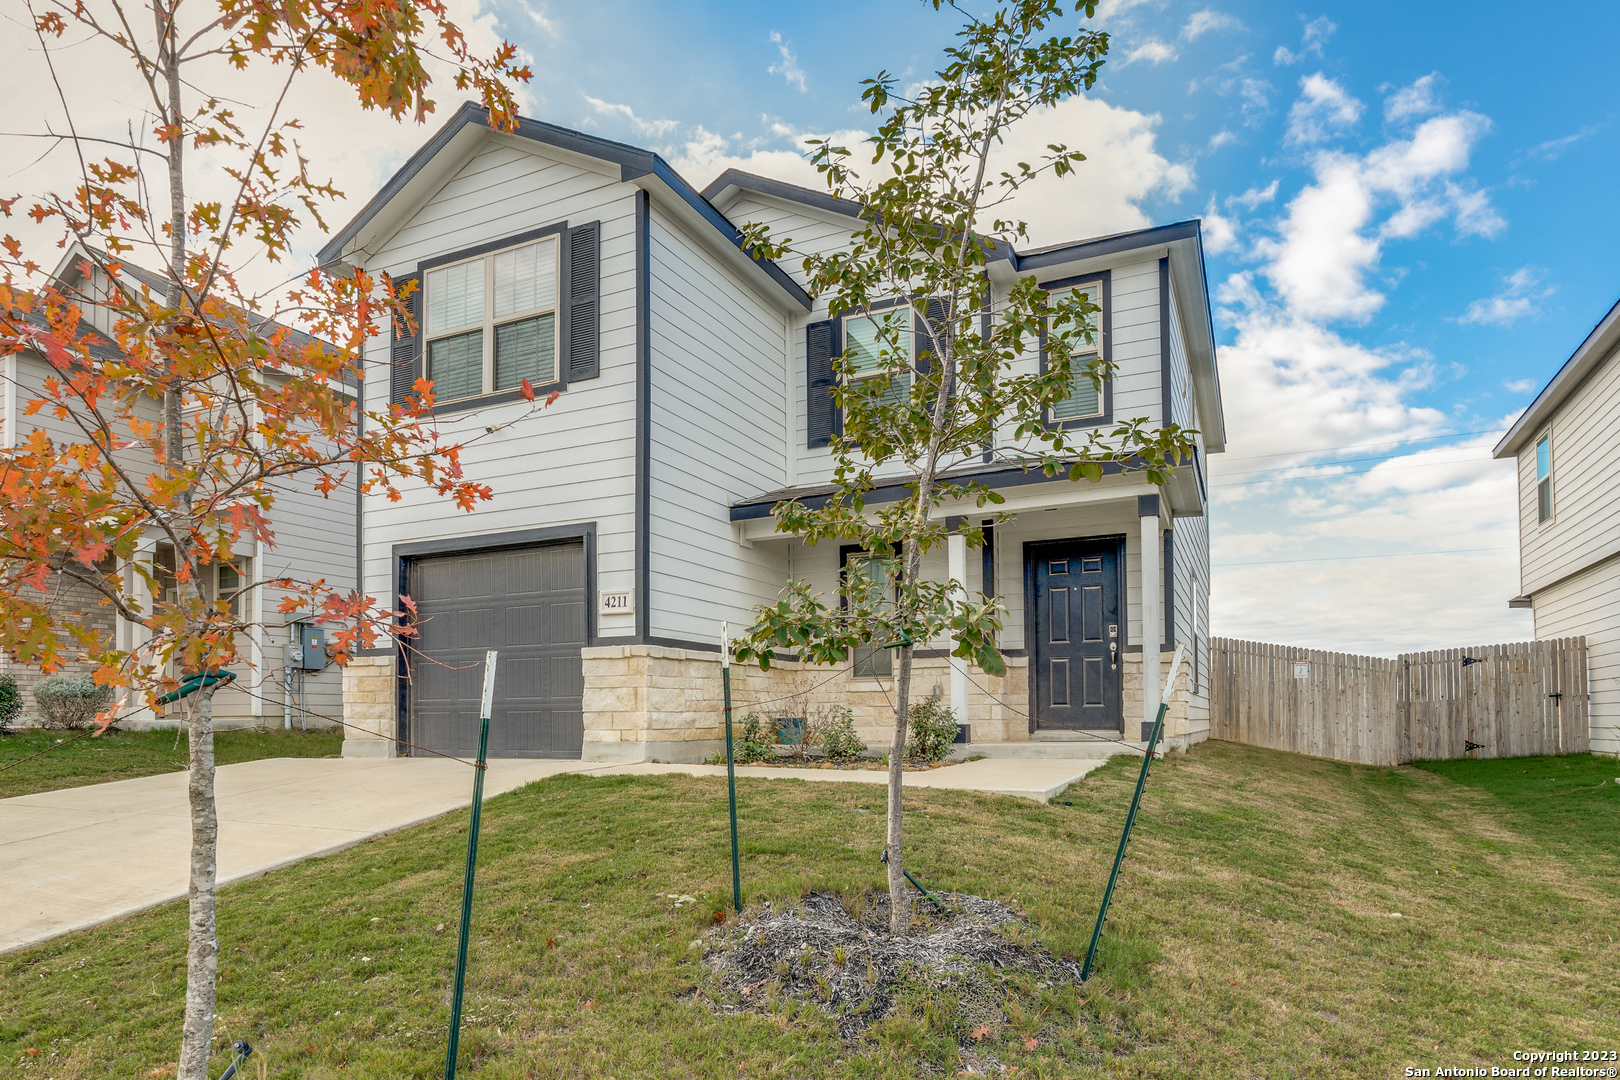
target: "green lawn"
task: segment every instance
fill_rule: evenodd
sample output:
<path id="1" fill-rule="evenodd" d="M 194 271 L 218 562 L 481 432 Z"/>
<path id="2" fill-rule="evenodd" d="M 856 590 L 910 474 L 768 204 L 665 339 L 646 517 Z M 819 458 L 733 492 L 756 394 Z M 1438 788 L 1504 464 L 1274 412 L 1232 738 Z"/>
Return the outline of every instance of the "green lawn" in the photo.
<path id="1" fill-rule="evenodd" d="M 1030 1051 L 1019 1029 L 990 1034 L 1012 1077 L 1400 1077 L 1405 1067 L 1511 1066 L 1513 1050 L 1620 1047 L 1620 1013 L 1613 1007 L 1620 869 L 1610 790 L 1571 782 L 1567 810 L 1537 811 L 1533 770 L 1515 777 L 1498 762 L 1450 763 L 1442 769 L 1357 767 L 1228 744 L 1208 744 L 1156 766 L 1116 902 L 1102 967 L 1075 1012 L 1028 1019 L 1043 1035 Z M 775 1016 L 718 1016 L 692 999 L 706 978 L 696 941 L 730 892 L 724 782 L 695 777 L 557 777 L 491 801 L 485 810 L 461 1076 L 482 1078 L 643 1077 L 895 1077 L 953 1075 L 956 1059 L 925 1000 L 873 1028 L 860 1045 L 840 1045 L 827 1019 L 801 1009 Z M 219 1040 L 246 1037 L 265 1050 L 266 1077 L 320 1080 L 441 1076 L 467 815 L 460 814 L 224 890 Z M 185 907 L 174 905 L 0 959 L 0 1074 L 29 1077 L 151 1076 L 172 1063 L 179 1031 Z M 917 790 L 908 796 L 912 866 L 924 884 L 1016 901 L 1055 952 L 1083 953 L 1136 768 L 1118 758 L 1049 806 L 969 793 Z M 739 781 L 745 895 L 750 902 L 830 888 L 851 897 L 882 886 L 883 789 L 857 784 Z M 702 898 L 679 908 L 665 893 Z"/>
<path id="2" fill-rule="evenodd" d="M 0 770 L 51 747 L 58 748 L 0 773 L 0 798 L 182 770 L 187 767 L 187 742 L 183 735 L 177 744 L 175 731 L 114 732 L 98 737 L 74 738 L 80 733 L 29 730 L 0 737 Z M 228 730 L 215 735 L 216 762 L 224 764 L 274 757 L 329 757 L 341 754 L 342 730 L 304 732 L 273 730 Z"/>

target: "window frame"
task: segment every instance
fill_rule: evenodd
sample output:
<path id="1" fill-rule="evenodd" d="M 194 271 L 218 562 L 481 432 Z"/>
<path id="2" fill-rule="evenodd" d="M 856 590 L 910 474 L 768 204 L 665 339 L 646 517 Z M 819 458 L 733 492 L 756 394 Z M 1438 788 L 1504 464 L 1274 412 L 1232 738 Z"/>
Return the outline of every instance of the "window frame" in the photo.
<path id="1" fill-rule="evenodd" d="M 422 295 L 420 329 L 423 372 L 430 375 L 431 346 L 435 343 L 475 333 L 481 334 L 480 385 L 478 391 L 444 399 L 450 403 L 485 397 L 517 388 L 497 386 L 497 337 L 499 328 L 552 314 L 553 377 L 535 385 L 550 386 L 560 381 L 562 309 L 564 305 L 562 237 L 546 236 L 509 243 L 497 249 L 467 256 L 425 268 L 419 278 Z M 527 309 L 501 316 L 496 316 L 496 261 L 502 254 L 533 246 L 550 244 L 553 279 L 553 294 L 550 306 Z M 449 329 L 429 327 L 433 306 L 430 276 L 453 268 L 480 264 L 483 276 L 481 321 L 465 323 Z"/>
<path id="2" fill-rule="evenodd" d="M 243 611 L 249 588 L 252 584 L 252 557 L 243 555 L 233 556 L 230 560 L 213 564 L 213 598 L 217 600 L 223 598 L 225 590 L 221 577 L 223 571 L 229 569 L 236 573 L 238 580 L 234 595 L 229 601 L 229 609 L 232 617 L 240 620 L 244 619 Z"/>
<path id="3" fill-rule="evenodd" d="M 1097 353 L 1108 364 L 1112 364 L 1112 335 L 1111 270 L 1096 272 L 1036 283 L 1040 289 L 1052 292 L 1095 286 L 1098 292 Z M 1044 421 L 1049 428 L 1065 430 L 1100 426 L 1113 423 L 1113 394 L 1114 376 L 1110 373 L 1099 388 L 1099 413 L 1067 419 L 1057 419 L 1050 407 L 1045 409 Z M 1043 322 L 1038 343 L 1039 372 L 1044 375 L 1048 369 L 1046 348 L 1047 330 Z"/>
<path id="4" fill-rule="evenodd" d="M 910 355 L 906 378 L 906 393 L 908 400 L 917 371 L 918 335 L 916 325 L 917 318 L 910 299 L 893 299 L 873 303 L 866 312 L 846 312 L 837 317 L 838 344 L 844 346 L 836 357 L 840 365 L 847 363 L 850 347 L 850 324 L 857 321 L 876 321 L 881 317 L 886 317 L 902 306 L 907 311 L 908 325 L 905 331 L 908 337 Z M 868 374 L 856 375 L 844 372 L 836 372 L 839 385 L 847 387 L 858 381 L 865 381 L 885 374 L 880 370 Z M 844 410 L 840 405 L 837 409 L 837 428 L 841 431 Z M 890 395 L 895 389 L 891 382 Z"/>
<path id="5" fill-rule="evenodd" d="M 415 309 L 416 335 L 413 341 L 412 377 L 428 375 L 428 320 L 427 273 L 480 258 L 492 260 L 499 253 L 552 237 L 556 238 L 556 270 L 554 378 L 551 382 L 532 384 L 537 394 L 567 389 L 567 375 L 570 356 L 566 344 L 571 341 L 570 322 L 571 293 L 570 230 L 567 220 L 418 262 L 416 269 L 417 290 Z M 434 413 L 443 415 L 523 400 L 521 388 L 493 390 L 494 322 L 491 317 L 484 323 L 486 338 L 486 390 L 476 395 L 435 401 Z M 493 295 L 486 277 L 486 315 L 493 312 Z M 471 331 L 465 326 L 455 331 L 432 335 L 436 339 Z M 534 312 L 502 319 L 500 325 L 534 316 Z"/>
<path id="6" fill-rule="evenodd" d="M 1550 428 L 1541 433 L 1534 443 L 1535 475 L 1535 486 L 1539 526 L 1554 520 L 1556 507 L 1553 498 L 1554 463 Z M 1543 477 L 1541 470 L 1542 448 L 1546 447 L 1546 472 Z"/>
<path id="7" fill-rule="evenodd" d="M 852 649 L 847 658 L 851 666 L 851 679 L 880 681 L 893 678 L 893 660 L 894 646 L 869 645 Z M 852 560 L 873 558 L 869 550 L 859 545 L 841 545 L 839 550 L 840 558 L 839 574 L 840 592 L 840 610 L 848 610 L 848 601 L 842 587 L 847 579 L 848 568 Z M 875 669 L 869 673 L 862 673 L 860 669 L 864 659 L 875 663 L 880 659 L 886 662 L 889 669 L 886 673 Z M 903 557 L 898 548 L 891 558 L 898 564 Z M 871 650 L 866 657 L 859 655 L 866 650 Z"/>

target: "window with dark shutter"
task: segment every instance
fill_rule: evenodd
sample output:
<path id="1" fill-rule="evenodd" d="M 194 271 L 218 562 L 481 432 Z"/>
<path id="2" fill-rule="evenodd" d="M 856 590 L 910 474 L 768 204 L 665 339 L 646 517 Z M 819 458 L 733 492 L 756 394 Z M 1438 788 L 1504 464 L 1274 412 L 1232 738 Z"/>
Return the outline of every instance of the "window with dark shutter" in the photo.
<path id="1" fill-rule="evenodd" d="M 600 260 L 599 223 L 594 222 L 571 229 L 569 235 L 569 281 L 568 382 L 596 378 L 599 374 L 599 264 Z"/>
<path id="2" fill-rule="evenodd" d="M 925 315 L 919 312 L 914 321 L 917 342 L 916 355 L 916 371 L 923 376 L 934 371 L 936 358 L 933 336 L 938 334 L 940 349 L 949 350 L 950 327 L 946 317 L 945 301 L 938 299 L 928 299 L 923 304 Z"/>
<path id="3" fill-rule="evenodd" d="M 391 403 L 402 403 L 414 384 L 416 376 L 416 325 L 405 325 L 396 315 L 391 320 L 390 373 L 389 382 Z M 413 275 L 394 279 L 397 293 L 405 294 L 409 288 L 409 295 L 404 297 L 402 304 L 411 315 L 412 323 L 419 325 L 420 313 L 420 288 L 418 278 Z"/>
<path id="4" fill-rule="evenodd" d="M 832 362 L 840 353 L 837 319 L 808 324 L 806 331 L 807 385 L 807 447 L 812 448 L 827 447 L 837 430 L 839 418 L 837 406 L 832 394 L 836 381 Z"/>

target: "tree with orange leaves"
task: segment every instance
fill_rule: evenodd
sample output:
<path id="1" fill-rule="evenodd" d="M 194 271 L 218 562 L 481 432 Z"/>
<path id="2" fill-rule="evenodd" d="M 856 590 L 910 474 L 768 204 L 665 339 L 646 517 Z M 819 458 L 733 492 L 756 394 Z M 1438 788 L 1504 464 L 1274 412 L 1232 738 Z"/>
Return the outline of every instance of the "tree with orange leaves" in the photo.
<path id="1" fill-rule="evenodd" d="M 273 546 L 277 495 L 301 484 L 329 497 L 359 472 L 361 489 L 399 498 L 399 485 L 421 483 L 468 511 L 492 494 L 463 471 L 460 444 L 441 441 L 432 427 L 433 384 L 420 379 L 405 402 L 369 412 L 357 403 L 363 347 L 393 320 L 409 321 L 408 306 L 389 279 L 317 268 L 268 293 L 251 294 L 232 264 L 288 259 L 300 228 L 321 223 L 320 206 L 341 194 L 315 177 L 296 143 L 299 121 L 286 113 L 289 89 L 312 68 L 324 68 L 354 91 L 362 107 L 421 123 L 430 113 L 428 62 L 449 64 L 456 87 L 480 97 L 495 126 L 515 126 L 514 87 L 530 77 L 510 43 L 479 53 L 436 0 L 29 0 L 33 27 L 65 108 L 70 97 L 56 60 L 71 46 L 99 48 L 133 73 L 145 98 L 123 141 L 94 138 L 68 109 L 69 132 L 42 133 L 73 152 L 73 175 L 52 192 L 0 200 L 8 218 L 23 208 L 37 227 L 58 225 L 87 291 L 38 280 L 40 267 L 12 234 L 0 239 L 0 354 L 26 354 L 41 375 L 16 390 L 37 425 L 0 451 L 0 649 L 47 672 L 83 660 L 121 696 L 102 727 L 121 709 L 175 692 L 182 672 L 205 674 L 248 662 L 237 645 L 250 628 L 237 597 L 269 586 L 283 591 L 282 612 L 319 612 L 340 661 L 399 629 L 397 617 L 357 591 L 338 591 L 323 581 L 241 580 L 231 595 L 205 586 L 207 575 L 250 541 Z M 205 679 L 187 703 L 192 839 L 186 998 L 178 1070 L 179 1080 L 206 1080 L 216 1008 L 216 839 L 212 729 L 214 684 Z M 96 620 L 76 619 L 49 601 L 52 581 L 65 581 L 143 632 L 124 646 Z M 229 155 L 227 197 L 204 201 L 187 189 L 187 152 Z M 210 77 L 239 94 L 245 73 L 264 78 L 270 101 L 249 120 Z M 173 566 L 156 567 L 135 556 L 156 536 L 174 552 Z M 145 253 L 163 273 L 135 274 L 133 259 Z"/>

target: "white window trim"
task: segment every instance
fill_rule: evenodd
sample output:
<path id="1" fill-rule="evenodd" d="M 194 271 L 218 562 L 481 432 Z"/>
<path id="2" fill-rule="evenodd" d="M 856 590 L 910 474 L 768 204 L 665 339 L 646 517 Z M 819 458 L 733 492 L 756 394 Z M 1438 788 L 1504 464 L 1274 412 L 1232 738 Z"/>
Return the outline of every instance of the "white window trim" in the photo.
<path id="1" fill-rule="evenodd" d="M 1532 445 L 1532 460 L 1535 471 L 1534 482 L 1535 499 L 1537 510 L 1538 526 L 1546 525 L 1554 521 L 1556 517 L 1557 505 L 1554 496 L 1554 478 L 1555 472 L 1554 451 L 1551 435 L 1551 428 L 1546 428 L 1536 439 Z M 1547 447 L 1547 474 L 1544 481 L 1540 474 L 1539 451 L 1544 442 Z M 1548 512 L 1544 518 L 1540 514 L 1541 496 L 1540 488 L 1543 482 L 1547 484 L 1548 498 L 1547 496 Z"/>
<path id="2" fill-rule="evenodd" d="M 497 327 L 553 313 L 553 378 L 537 386 L 560 382 L 563 359 L 560 354 L 563 288 L 561 277 L 561 233 L 540 237 L 463 259 L 433 266 L 421 272 L 423 338 L 421 348 L 421 372 L 431 379 L 431 346 L 434 342 L 482 330 L 482 387 L 473 393 L 440 401 L 463 401 L 500 392 L 495 387 L 495 331 Z M 522 248 L 549 243 L 552 253 L 553 285 L 553 303 L 548 307 L 540 307 L 502 316 L 497 322 L 494 315 L 495 293 L 495 261 L 498 256 Z M 426 326 L 431 316 L 430 275 L 474 262 L 483 262 L 483 323 L 466 324 L 447 331 Z"/>
<path id="3" fill-rule="evenodd" d="M 909 359 L 905 374 L 907 389 L 909 393 L 912 378 L 915 374 L 918 343 L 915 325 L 915 314 L 909 302 L 897 302 L 887 307 L 873 308 L 867 313 L 854 313 L 843 316 L 842 336 L 847 350 L 849 341 L 849 325 L 856 321 L 869 321 L 876 322 L 887 319 L 897 312 L 904 311 L 907 316 L 907 325 L 905 329 L 909 344 Z M 845 386 L 851 386 L 857 382 L 869 380 L 889 373 L 887 369 L 881 368 L 864 374 L 844 373 L 839 377 Z"/>

